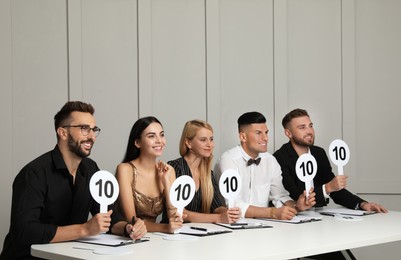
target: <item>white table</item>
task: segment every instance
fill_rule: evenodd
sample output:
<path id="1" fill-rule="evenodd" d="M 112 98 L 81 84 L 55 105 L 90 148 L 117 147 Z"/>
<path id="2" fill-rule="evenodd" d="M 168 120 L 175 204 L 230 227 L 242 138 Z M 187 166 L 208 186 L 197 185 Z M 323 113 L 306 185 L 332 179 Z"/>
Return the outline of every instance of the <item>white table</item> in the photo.
<path id="1" fill-rule="evenodd" d="M 101 246 L 72 242 L 38 245 L 33 245 L 31 249 L 32 255 L 48 259 L 109 259 L 113 258 L 122 259 L 161 259 L 165 260 L 194 259 L 282 259 L 295 258 L 329 252 L 355 248 L 401 240 L 401 212 L 390 212 L 386 214 L 376 214 L 363 217 L 363 221 L 348 221 L 338 220 L 332 217 L 323 216 L 323 221 L 300 224 L 293 224 L 273 222 L 268 222 L 274 228 L 261 229 L 237 230 L 231 233 L 205 237 L 201 237 L 195 241 L 166 241 L 157 235 L 149 233 L 151 241 L 127 246 L 133 248 L 133 254 L 117 256 L 98 255 L 86 250 L 73 249 L 73 246 L 83 246 L 97 248 Z M 195 224 L 206 227 L 212 224 Z"/>

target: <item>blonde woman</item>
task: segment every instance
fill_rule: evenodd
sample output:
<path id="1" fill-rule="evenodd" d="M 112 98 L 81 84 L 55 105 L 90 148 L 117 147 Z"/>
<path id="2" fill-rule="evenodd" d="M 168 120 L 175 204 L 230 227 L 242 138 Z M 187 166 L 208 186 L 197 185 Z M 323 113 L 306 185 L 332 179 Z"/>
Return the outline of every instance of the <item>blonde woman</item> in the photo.
<path id="1" fill-rule="evenodd" d="M 168 165 L 160 161 L 156 162 L 157 158 L 162 155 L 166 142 L 162 125 L 158 119 L 150 116 L 138 119 L 131 129 L 124 161 L 117 166 L 116 177 L 120 187 L 120 192 L 118 200 L 118 209 L 127 220 L 135 220 L 139 218 L 144 220 L 148 232 L 155 232 L 174 233 L 174 230 L 182 226 L 182 219 L 177 215 L 175 210 L 170 203 L 169 196 L 169 190 L 171 185 L 175 178 L 174 170 Z M 168 211 L 169 224 L 164 224 L 156 223 L 156 217 L 166 209 L 170 209 Z"/>
<path id="2" fill-rule="evenodd" d="M 186 122 L 181 137 L 179 148 L 181 157 L 175 160 L 167 162 L 174 168 L 177 177 L 184 175 L 189 175 L 194 179 L 196 190 L 194 197 L 190 204 L 183 210 L 186 215 L 185 220 L 191 222 L 209 222 L 232 223 L 237 221 L 240 215 L 239 208 L 227 209 L 224 202 L 219 195 L 218 185 L 212 175 L 211 165 L 213 157 L 214 142 L 213 137 L 213 130 L 209 123 L 199 120 L 194 120 Z"/>

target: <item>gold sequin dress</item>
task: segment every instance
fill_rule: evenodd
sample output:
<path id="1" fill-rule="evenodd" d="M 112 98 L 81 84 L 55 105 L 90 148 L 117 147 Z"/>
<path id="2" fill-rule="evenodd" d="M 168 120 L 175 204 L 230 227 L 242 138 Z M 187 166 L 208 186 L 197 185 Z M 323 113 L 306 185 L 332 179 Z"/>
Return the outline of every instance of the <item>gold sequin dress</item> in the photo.
<path id="1" fill-rule="evenodd" d="M 136 190 L 136 183 L 137 175 L 138 171 L 134 164 L 128 162 L 131 166 L 133 170 L 133 180 L 131 185 L 135 206 L 136 216 L 144 220 L 151 222 L 155 222 L 158 215 L 159 215 L 163 212 L 165 205 L 165 199 L 162 193 L 157 197 L 149 197 L 142 193 Z"/>

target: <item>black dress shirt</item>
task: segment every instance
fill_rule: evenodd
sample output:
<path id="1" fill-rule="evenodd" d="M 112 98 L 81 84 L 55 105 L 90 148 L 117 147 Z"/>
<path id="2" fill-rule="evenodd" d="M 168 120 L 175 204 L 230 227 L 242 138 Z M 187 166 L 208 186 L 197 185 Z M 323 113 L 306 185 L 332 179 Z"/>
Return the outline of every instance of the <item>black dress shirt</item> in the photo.
<path id="1" fill-rule="evenodd" d="M 92 199 L 89 188 L 89 181 L 93 174 L 99 170 L 97 164 L 92 160 L 88 158 L 82 159 L 77 171 L 74 185 L 72 176 L 69 172 L 57 145 L 53 150 L 46 153 L 34 160 L 24 167 L 16 177 L 13 184 L 13 188 L 11 214 L 11 222 L 9 232 L 5 238 L 3 250 L 0 257 L 2 259 L 30 259 L 34 258 L 30 254 L 30 246 L 33 244 L 41 244 L 48 243 L 54 238 L 58 226 L 62 226 L 74 224 L 79 224 L 87 222 L 89 211 L 93 216 L 99 212 L 99 204 Z"/>
<path id="2" fill-rule="evenodd" d="M 290 192 L 290 195 L 293 200 L 297 200 L 305 189 L 305 184 L 297 177 L 295 169 L 296 162 L 299 157 L 295 150 L 289 141 L 273 154 L 276 158 L 281 167 L 283 180 L 283 184 L 286 190 Z M 316 194 L 316 207 L 326 206 L 328 202 L 324 196 L 322 186 L 332 180 L 335 176 L 333 172 L 329 161 L 324 149 L 317 146 L 311 146 L 310 149 L 311 154 L 313 155 L 317 162 L 317 172 L 314 181 L 314 190 Z M 345 189 L 336 192 L 332 192 L 329 196 L 333 199 L 334 202 L 348 208 L 355 209 L 363 200 Z"/>

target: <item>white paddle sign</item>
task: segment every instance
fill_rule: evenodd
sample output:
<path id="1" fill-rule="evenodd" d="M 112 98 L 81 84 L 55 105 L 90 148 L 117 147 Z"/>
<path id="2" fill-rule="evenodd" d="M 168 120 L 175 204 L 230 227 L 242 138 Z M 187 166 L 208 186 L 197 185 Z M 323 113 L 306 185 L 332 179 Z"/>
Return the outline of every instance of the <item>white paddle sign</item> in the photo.
<path id="1" fill-rule="evenodd" d="M 178 177 L 173 183 L 170 189 L 170 199 L 173 206 L 177 208 L 177 213 L 181 216 L 182 216 L 183 210 L 192 200 L 195 194 L 195 183 L 193 179 L 189 176 L 187 175 L 181 175 L 183 176 Z"/>
<path id="2" fill-rule="evenodd" d="M 338 175 L 344 175 L 343 167 L 348 163 L 350 156 L 350 151 L 348 146 L 343 140 L 337 139 L 333 141 L 332 141 L 329 147 L 329 154 L 332 161 L 338 168 Z"/>
<path id="3" fill-rule="evenodd" d="M 228 208 L 233 208 L 235 199 L 239 193 L 241 189 L 242 184 L 242 180 L 237 170 L 231 169 L 227 169 L 229 170 L 224 171 L 221 176 L 219 182 L 219 186 L 220 192 L 224 198 L 228 200 Z"/>
<path id="4" fill-rule="evenodd" d="M 91 178 L 89 186 L 91 194 L 94 200 L 100 204 L 100 213 L 107 213 L 107 209 L 108 205 L 113 204 L 116 200 L 119 194 L 119 186 L 117 181 L 115 177 L 111 173 L 107 171 L 102 170 L 95 173 Z"/>
<path id="5" fill-rule="evenodd" d="M 305 183 L 306 196 L 308 199 L 309 195 L 310 189 L 314 187 L 313 180 L 316 175 L 317 169 L 317 164 L 316 160 L 311 154 L 307 153 L 306 154 L 302 154 L 298 159 L 296 163 L 296 167 L 295 168 L 297 176 L 301 181 Z"/>

